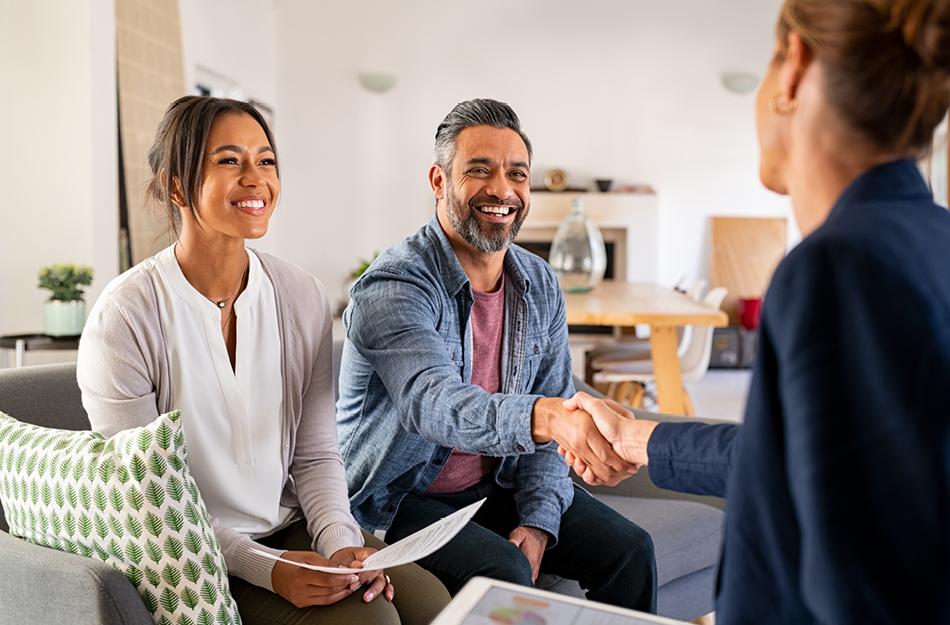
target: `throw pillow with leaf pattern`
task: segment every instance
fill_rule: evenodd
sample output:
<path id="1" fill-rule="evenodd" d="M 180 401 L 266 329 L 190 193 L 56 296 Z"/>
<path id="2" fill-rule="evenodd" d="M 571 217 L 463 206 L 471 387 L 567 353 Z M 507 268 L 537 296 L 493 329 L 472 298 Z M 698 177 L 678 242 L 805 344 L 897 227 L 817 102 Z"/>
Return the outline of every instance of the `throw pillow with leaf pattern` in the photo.
<path id="1" fill-rule="evenodd" d="M 11 533 L 39 545 L 99 559 L 124 573 L 137 589 L 159 625 L 224 625 L 241 623 L 237 607 L 230 594 L 225 563 L 211 525 L 210 518 L 186 463 L 186 446 L 179 412 L 163 415 L 147 426 L 121 432 L 108 439 L 95 432 L 54 430 L 26 424 L 0 412 L 0 498 Z"/>

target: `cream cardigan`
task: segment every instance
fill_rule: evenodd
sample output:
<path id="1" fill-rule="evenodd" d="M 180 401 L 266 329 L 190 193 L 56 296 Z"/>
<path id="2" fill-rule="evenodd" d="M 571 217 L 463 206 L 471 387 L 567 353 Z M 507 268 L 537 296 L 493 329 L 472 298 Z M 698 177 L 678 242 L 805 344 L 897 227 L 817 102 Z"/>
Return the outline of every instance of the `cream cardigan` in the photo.
<path id="1" fill-rule="evenodd" d="M 326 295 L 320 282 L 297 266 L 264 253 L 255 251 L 274 288 L 280 336 L 283 389 L 282 439 L 284 483 L 281 505 L 302 509 L 316 552 L 328 557 L 342 547 L 363 545 L 362 533 L 350 512 L 342 461 L 337 446 L 332 369 L 332 319 Z M 93 306 L 80 340 L 77 373 L 83 403 L 93 429 L 107 435 L 151 422 L 160 414 L 175 409 L 170 400 L 170 379 L 164 334 L 165 322 L 161 317 L 158 301 L 156 260 L 146 260 L 112 281 Z M 252 552 L 253 548 L 280 554 L 215 521 L 213 525 L 230 573 L 271 591 L 272 560 Z"/>

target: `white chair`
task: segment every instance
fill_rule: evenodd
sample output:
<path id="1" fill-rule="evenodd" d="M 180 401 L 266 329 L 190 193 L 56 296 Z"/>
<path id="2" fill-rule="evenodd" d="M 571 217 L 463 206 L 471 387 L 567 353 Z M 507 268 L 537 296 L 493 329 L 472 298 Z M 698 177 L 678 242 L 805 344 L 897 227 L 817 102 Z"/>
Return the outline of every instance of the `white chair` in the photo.
<path id="1" fill-rule="evenodd" d="M 646 384 L 655 380 L 652 361 L 641 359 L 632 360 L 611 362 L 595 373 L 593 377 L 596 388 L 606 388 L 606 394 L 617 401 L 641 408 Z M 713 327 L 705 325 L 687 326 L 690 336 L 685 349 L 678 353 L 680 364 L 683 384 L 700 379 L 706 373 L 710 361 L 713 332 Z M 705 305 L 719 310 L 727 294 L 727 289 L 720 287 L 715 287 L 701 301 Z M 694 407 L 684 387 L 685 408 L 687 416 L 694 416 Z"/>

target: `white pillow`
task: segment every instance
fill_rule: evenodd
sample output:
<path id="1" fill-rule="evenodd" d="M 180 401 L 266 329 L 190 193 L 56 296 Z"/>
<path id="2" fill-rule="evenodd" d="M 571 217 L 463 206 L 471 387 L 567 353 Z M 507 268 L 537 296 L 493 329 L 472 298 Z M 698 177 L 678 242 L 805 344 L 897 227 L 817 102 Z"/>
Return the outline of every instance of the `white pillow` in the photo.
<path id="1" fill-rule="evenodd" d="M 185 440 L 179 411 L 162 415 L 146 426 L 120 432 L 108 439 L 92 431 L 68 431 L 44 428 L 24 423 L 0 412 L 0 498 L 11 533 L 37 544 L 102 560 L 124 573 L 135 586 L 159 625 L 221 625 L 241 623 L 237 607 L 230 593 L 225 562 L 199 491 L 187 468 Z"/>

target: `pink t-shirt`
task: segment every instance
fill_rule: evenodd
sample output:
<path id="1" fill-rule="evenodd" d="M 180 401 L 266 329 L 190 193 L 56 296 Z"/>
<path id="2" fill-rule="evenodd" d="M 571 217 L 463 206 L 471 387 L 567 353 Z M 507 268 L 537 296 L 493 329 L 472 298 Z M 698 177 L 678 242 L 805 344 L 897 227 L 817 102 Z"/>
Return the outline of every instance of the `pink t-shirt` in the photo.
<path id="1" fill-rule="evenodd" d="M 505 310 L 504 283 L 503 277 L 501 287 L 494 292 L 488 293 L 473 290 L 474 301 L 471 313 L 471 322 L 473 345 L 472 372 L 472 382 L 491 394 L 501 391 L 501 360 Z M 495 469 L 499 460 L 493 457 L 456 450 L 451 454 L 440 474 L 426 492 L 433 494 L 459 492 L 476 484 Z"/>

